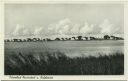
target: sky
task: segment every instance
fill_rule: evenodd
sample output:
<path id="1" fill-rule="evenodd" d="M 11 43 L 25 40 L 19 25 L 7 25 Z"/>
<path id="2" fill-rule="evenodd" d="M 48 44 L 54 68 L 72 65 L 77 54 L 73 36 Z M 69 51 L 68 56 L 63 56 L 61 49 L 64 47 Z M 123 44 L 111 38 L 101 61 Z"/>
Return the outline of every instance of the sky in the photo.
<path id="1" fill-rule="evenodd" d="M 38 37 L 50 37 L 61 36 L 63 37 L 77 35 L 93 35 L 118 34 L 123 34 L 124 19 L 123 18 L 123 5 L 119 4 L 6 4 L 5 7 L 5 36 L 6 38 L 13 37 L 33 37 L 31 36 Z"/>

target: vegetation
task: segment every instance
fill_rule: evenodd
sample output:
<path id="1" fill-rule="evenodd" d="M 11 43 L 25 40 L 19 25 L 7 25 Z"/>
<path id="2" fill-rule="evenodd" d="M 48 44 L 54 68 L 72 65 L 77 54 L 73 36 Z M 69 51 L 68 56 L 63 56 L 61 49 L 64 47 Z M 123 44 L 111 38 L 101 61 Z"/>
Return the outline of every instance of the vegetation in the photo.
<path id="1" fill-rule="evenodd" d="M 75 40 L 80 41 L 86 40 L 84 41 L 93 40 L 125 40 L 121 37 L 117 37 L 115 36 L 103 35 L 105 36 L 101 38 L 91 37 L 86 37 L 80 36 L 68 38 L 58 38 L 58 37 L 53 40 L 52 40 L 49 38 L 41 39 L 43 38 L 34 38 L 20 39 L 6 39 L 5 42 L 35 42 L 40 41 L 38 42 L 47 41 L 71 41 L 72 40 L 77 41 Z"/>
<path id="2" fill-rule="evenodd" d="M 116 53 L 108 55 L 104 55 L 104 56 L 101 55 L 98 57 L 91 56 L 87 57 L 81 56 L 83 57 L 76 57 L 72 58 L 65 55 L 64 53 L 58 51 L 56 52 L 51 52 L 53 53 L 47 52 L 41 53 L 37 55 L 33 54 L 21 54 L 23 53 L 8 55 L 6 53 L 5 58 L 5 75 L 120 75 L 124 74 L 124 55 L 121 53 Z"/>

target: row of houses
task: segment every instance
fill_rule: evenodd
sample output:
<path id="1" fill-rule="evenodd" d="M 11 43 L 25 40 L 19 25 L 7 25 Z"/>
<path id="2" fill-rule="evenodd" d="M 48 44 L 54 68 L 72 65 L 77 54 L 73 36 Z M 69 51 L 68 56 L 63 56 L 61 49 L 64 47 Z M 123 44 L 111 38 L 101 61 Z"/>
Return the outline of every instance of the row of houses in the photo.
<path id="1" fill-rule="evenodd" d="M 84 36 L 86 37 L 82 36 L 80 36 L 68 38 L 58 38 L 58 37 L 54 39 L 47 38 L 41 39 L 43 38 L 33 38 L 19 39 L 6 39 L 5 42 L 34 42 L 41 41 L 39 42 L 44 41 L 70 41 L 70 40 L 74 41 L 72 40 L 77 41 L 81 41 L 86 40 L 84 41 L 97 40 L 124 40 L 124 38 L 120 37 L 112 36 L 106 35 L 102 37 L 90 37 L 92 36 L 88 37 Z"/>

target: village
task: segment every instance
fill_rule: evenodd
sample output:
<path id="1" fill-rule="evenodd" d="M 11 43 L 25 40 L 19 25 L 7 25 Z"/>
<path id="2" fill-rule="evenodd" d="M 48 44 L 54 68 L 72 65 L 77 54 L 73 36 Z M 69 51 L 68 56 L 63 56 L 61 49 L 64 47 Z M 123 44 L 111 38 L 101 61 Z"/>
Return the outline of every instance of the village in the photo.
<path id="1" fill-rule="evenodd" d="M 115 36 L 104 35 L 102 38 L 95 37 L 91 36 L 89 37 L 83 36 L 79 36 L 67 38 L 60 38 L 58 37 L 54 39 L 46 38 L 33 38 L 19 39 L 15 39 L 17 38 L 11 39 L 6 39 L 3 41 L 8 42 L 37 42 L 50 41 L 86 41 L 99 40 L 124 40 L 124 38 Z"/>

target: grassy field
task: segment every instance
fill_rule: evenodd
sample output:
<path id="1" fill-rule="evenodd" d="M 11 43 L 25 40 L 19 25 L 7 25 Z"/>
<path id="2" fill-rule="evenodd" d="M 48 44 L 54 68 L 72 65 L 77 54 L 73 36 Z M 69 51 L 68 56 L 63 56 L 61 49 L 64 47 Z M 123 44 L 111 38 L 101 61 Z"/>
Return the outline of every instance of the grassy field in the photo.
<path id="1" fill-rule="evenodd" d="M 103 55 L 107 55 L 115 53 L 115 52 L 122 53 L 124 52 L 124 45 L 123 41 L 115 41 L 109 40 L 111 41 L 107 40 L 109 41 L 57 41 L 41 42 L 5 42 L 5 54 L 9 55 L 12 54 L 19 54 L 20 51 L 23 54 L 30 54 L 28 53 L 32 52 L 31 54 L 37 55 L 35 54 L 41 53 L 47 51 L 52 53 L 53 52 L 59 51 L 62 52 L 68 56 L 73 57 L 84 55 L 88 56 L 92 55 L 90 56 L 98 56 L 98 53 L 101 53 Z"/>
<path id="2" fill-rule="evenodd" d="M 33 54 L 23 54 L 19 52 L 19 54 L 13 54 L 5 55 L 5 75 L 120 75 L 124 74 L 124 54 L 122 53 L 118 53 L 107 55 L 100 55 L 99 57 L 91 56 L 87 57 L 81 56 L 83 57 L 77 57 L 71 58 L 67 56 L 64 53 L 57 51 L 51 54 L 51 52 L 47 52 L 41 53 L 37 55 Z"/>

